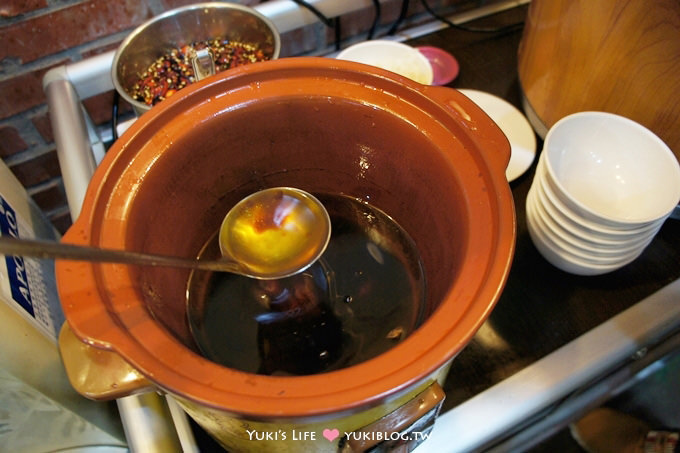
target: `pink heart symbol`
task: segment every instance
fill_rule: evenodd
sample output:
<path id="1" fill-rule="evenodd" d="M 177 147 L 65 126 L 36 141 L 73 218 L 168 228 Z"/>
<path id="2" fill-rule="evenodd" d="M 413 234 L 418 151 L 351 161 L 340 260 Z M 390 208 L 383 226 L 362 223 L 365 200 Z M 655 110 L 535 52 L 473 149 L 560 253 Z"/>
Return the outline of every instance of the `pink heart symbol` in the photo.
<path id="1" fill-rule="evenodd" d="M 331 442 L 339 436 L 339 430 L 337 429 L 324 429 L 322 435 L 330 442 Z"/>

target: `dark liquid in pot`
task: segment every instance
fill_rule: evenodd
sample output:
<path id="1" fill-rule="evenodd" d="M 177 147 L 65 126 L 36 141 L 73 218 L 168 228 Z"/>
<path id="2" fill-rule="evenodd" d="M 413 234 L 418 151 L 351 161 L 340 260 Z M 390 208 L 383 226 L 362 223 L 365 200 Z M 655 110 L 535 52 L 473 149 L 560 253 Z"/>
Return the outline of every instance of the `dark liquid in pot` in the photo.
<path id="1" fill-rule="evenodd" d="M 357 364 L 385 352 L 408 336 L 423 321 L 425 285 L 423 270 L 415 245 L 405 231 L 383 212 L 361 201 L 345 196 L 316 194 L 328 210 L 332 224 L 332 236 L 328 247 L 321 260 L 302 273 L 277 281 L 262 281 L 225 273 L 195 272 L 189 282 L 187 308 L 189 323 L 195 340 L 204 356 L 224 366 L 248 372 L 271 375 L 304 375 L 329 371 Z M 216 237 L 205 246 L 204 255 L 216 256 L 219 252 Z"/>

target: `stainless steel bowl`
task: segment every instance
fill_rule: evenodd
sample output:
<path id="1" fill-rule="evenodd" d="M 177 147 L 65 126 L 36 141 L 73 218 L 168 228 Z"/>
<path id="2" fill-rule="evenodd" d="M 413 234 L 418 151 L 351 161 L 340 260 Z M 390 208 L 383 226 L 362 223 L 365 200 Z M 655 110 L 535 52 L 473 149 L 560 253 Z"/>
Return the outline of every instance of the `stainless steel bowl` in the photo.
<path id="1" fill-rule="evenodd" d="M 151 106 L 135 100 L 132 95 L 132 90 L 140 75 L 158 58 L 174 49 L 193 42 L 207 40 L 219 37 L 230 40 L 258 44 L 270 60 L 278 58 L 280 50 L 280 36 L 275 26 L 269 19 L 253 9 L 239 4 L 211 2 L 195 4 L 171 10 L 153 18 L 138 27 L 121 43 L 114 56 L 112 71 L 112 77 L 115 88 L 122 97 L 133 106 L 136 113 L 140 115 L 149 110 Z"/>

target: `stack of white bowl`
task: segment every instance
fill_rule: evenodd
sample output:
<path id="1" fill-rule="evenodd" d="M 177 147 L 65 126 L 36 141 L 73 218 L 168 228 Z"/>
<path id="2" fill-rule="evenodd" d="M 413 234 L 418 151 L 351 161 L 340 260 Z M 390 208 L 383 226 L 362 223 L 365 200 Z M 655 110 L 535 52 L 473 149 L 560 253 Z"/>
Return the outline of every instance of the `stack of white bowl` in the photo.
<path id="1" fill-rule="evenodd" d="M 634 121 L 614 114 L 599 112 L 580 112 L 561 119 L 548 132 L 526 203 L 527 226 L 532 240 L 539 252 L 553 265 L 565 271 L 580 275 L 598 275 L 615 270 L 635 260 L 649 244 L 680 200 L 680 165 L 671 150 L 653 133 Z"/>

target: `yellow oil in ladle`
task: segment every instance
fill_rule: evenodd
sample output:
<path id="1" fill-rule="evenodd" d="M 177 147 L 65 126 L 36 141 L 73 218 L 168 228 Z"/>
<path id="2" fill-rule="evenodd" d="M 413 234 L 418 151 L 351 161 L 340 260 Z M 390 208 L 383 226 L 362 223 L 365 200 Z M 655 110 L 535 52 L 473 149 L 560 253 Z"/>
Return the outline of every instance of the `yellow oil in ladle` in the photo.
<path id="1" fill-rule="evenodd" d="M 273 279 L 286 277 L 297 273 L 307 268 L 317 260 L 326 248 L 330 238 L 331 228 L 330 217 L 321 202 L 310 194 L 301 190 L 287 187 L 279 187 L 259 191 L 245 198 L 229 211 L 222 224 L 219 233 L 219 242 L 222 255 L 239 263 L 250 276 L 262 279 Z"/>
<path id="2" fill-rule="evenodd" d="M 177 267 L 234 273 L 254 278 L 268 280 L 283 278 L 303 271 L 315 262 L 324 252 L 330 239 L 331 225 L 330 218 L 322 203 L 306 191 L 285 187 L 262 190 L 247 197 L 235 205 L 226 216 L 219 231 L 219 243 L 224 258 L 217 260 L 204 260 L 84 246 L 48 241 L 20 239 L 4 236 L 0 237 L 0 254 L 46 258 L 156 266 Z"/>

